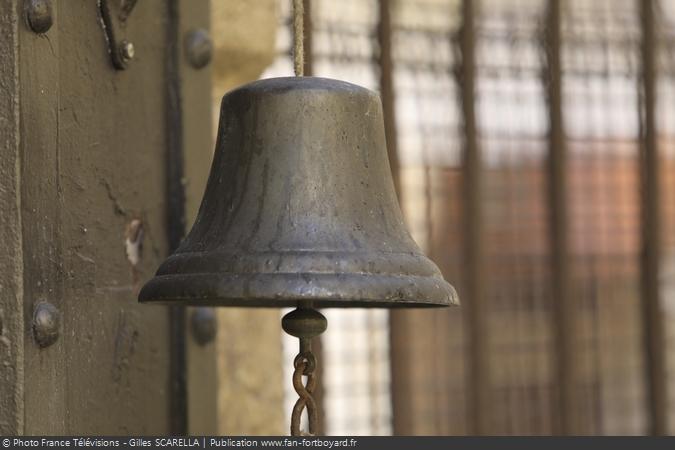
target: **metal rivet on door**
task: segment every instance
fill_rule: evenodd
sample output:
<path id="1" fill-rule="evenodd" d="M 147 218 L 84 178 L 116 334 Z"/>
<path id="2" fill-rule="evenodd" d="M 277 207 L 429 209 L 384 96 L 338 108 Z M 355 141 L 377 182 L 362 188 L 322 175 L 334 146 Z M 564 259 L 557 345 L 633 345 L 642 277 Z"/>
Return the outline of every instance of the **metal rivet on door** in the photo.
<path id="1" fill-rule="evenodd" d="M 217 333 L 217 321 L 215 315 L 215 313 L 212 308 L 204 307 L 198 307 L 193 310 L 191 318 L 191 328 L 193 337 L 198 344 L 203 346 L 213 341 Z"/>
<path id="2" fill-rule="evenodd" d="M 112 64 L 115 69 L 120 70 L 126 69 L 129 62 L 134 58 L 135 52 L 134 44 L 127 38 L 128 26 L 128 20 L 138 0 L 127 0 L 123 1 L 105 0 L 99 0 L 100 14 L 102 26 L 105 33 Z"/>
<path id="3" fill-rule="evenodd" d="M 187 58 L 191 66 L 196 69 L 200 69 L 208 65 L 211 60 L 212 54 L 212 44 L 207 31 L 203 29 L 196 29 L 191 31 L 186 35 L 185 42 L 185 46 Z"/>
<path id="4" fill-rule="evenodd" d="M 25 7 L 26 19 L 31 30 L 38 34 L 46 33 L 51 27 L 53 23 L 53 9 L 51 0 L 26 0 Z"/>
<path id="5" fill-rule="evenodd" d="M 120 44 L 119 49 L 120 54 L 122 59 L 127 62 L 133 59 L 135 54 L 135 49 L 133 43 L 125 40 Z"/>
<path id="6" fill-rule="evenodd" d="M 32 327 L 34 338 L 39 347 L 44 348 L 53 344 L 57 341 L 59 334 L 60 314 L 57 308 L 53 305 L 47 302 L 40 302 L 35 307 L 33 316 Z"/>

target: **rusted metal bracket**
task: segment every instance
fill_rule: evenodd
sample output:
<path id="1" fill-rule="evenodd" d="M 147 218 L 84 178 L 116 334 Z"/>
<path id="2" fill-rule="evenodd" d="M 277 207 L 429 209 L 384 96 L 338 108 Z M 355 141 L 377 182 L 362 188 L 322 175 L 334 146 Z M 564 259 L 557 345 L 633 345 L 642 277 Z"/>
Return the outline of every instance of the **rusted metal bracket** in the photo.
<path id="1" fill-rule="evenodd" d="M 133 43 L 126 38 L 126 27 L 127 21 L 138 0 L 98 0 L 102 23 L 108 45 L 109 54 L 110 54 L 113 66 L 118 70 L 123 70 L 127 68 L 129 62 L 134 56 L 135 51 Z"/>

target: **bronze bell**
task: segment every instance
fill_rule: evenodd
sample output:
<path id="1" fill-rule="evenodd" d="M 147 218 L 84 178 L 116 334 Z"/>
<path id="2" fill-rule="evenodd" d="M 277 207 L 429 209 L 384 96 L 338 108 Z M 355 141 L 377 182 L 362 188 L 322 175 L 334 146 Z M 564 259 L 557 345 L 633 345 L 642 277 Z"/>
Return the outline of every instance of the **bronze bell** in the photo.
<path id="1" fill-rule="evenodd" d="M 411 307 L 456 305 L 458 301 L 455 291 L 442 277 L 436 265 L 424 256 L 405 228 L 395 193 L 386 151 L 381 101 L 376 93 L 346 82 L 314 77 L 288 77 L 256 81 L 228 93 L 223 97 L 216 150 L 205 194 L 194 226 L 177 250 L 160 267 L 156 275 L 140 291 L 139 301 L 213 306 L 283 307 L 310 304 L 316 307 Z"/>

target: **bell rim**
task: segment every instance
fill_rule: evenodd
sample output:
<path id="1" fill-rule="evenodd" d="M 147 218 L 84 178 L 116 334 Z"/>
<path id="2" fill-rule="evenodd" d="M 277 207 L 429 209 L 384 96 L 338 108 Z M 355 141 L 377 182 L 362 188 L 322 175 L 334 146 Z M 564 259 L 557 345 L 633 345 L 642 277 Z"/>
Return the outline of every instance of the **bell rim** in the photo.
<path id="1" fill-rule="evenodd" d="M 192 273 L 183 274 L 157 275 L 145 284 L 139 293 L 139 302 L 170 305 L 242 307 L 295 307 L 301 302 L 312 301 L 317 308 L 419 308 L 459 306 L 459 299 L 454 287 L 440 277 L 358 274 L 277 273 L 251 274 Z"/>
<path id="2" fill-rule="evenodd" d="M 196 251 L 189 248 L 172 253 L 160 266 L 154 276 L 193 274 L 232 274 L 247 275 L 280 273 L 295 274 L 351 274 L 401 276 L 442 278 L 442 274 L 434 262 L 420 252 L 412 251 L 384 251 L 380 249 L 373 251 L 300 250 L 264 251 L 251 252 L 218 250 L 212 251 Z"/>

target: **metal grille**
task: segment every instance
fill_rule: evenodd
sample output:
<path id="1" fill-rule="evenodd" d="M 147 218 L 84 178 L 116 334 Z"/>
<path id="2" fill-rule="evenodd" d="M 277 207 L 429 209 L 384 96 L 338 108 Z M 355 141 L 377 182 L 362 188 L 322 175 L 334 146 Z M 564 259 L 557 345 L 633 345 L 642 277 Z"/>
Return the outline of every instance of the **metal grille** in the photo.
<path id="1" fill-rule="evenodd" d="M 457 1 L 416 0 L 391 2 L 391 33 L 397 145 L 398 150 L 401 204 L 409 230 L 418 244 L 438 265 L 448 280 L 459 281 L 461 241 L 461 175 L 462 123 L 458 86 L 453 71 L 458 58 L 453 49 L 453 37 L 460 25 Z M 463 433 L 465 420 L 464 342 L 460 309 L 442 311 L 416 310 L 392 312 L 395 334 L 402 336 L 393 350 L 400 361 L 394 367 L 396 417 L 394 418 L 398 434 L 454 434 Z M 420 386 L 410 393 L 409 386 Z M 454 282 L 456 288 L 461 290 L 461 286 Z"/>
<path id="2" fill-rule="evenodd" d="M 645 432 L 644 383 L 641 343 L 640 280 L 639 276 L 640 226 L 638 159 L 640 145 L 639 112 L 640 35 L 638 2 L 630 0 L 592 2 L 576 0 L 566 4 L 563 17 L 563 50 L 562 54 L 563 96 L 569 158 L 568 177 L 569 235 L 572 294 L 577 300 L 578 318 L 578 409 L 575 413 L 583 417 L 584 433 L 629 434 Z"/>
<path id="3" fill-rule="evenodd" d="M 660 297 L 669 308 L 673 248 L 672 165 L 672 30 L 673 7 L 657 9 L 655 30 L 659 40 L 656 103 L 661 162 L 661 214 L 655 220 L 648 205 L 656 201 L 647 186 L 650 176 L 647 108 L 644 33 L 647 28 L 641 20 L 643 2 L 635 0 L 463 0 L 396 1 L 393 28 L 396 117 L 404 209 L 413 234 L 459 290 L 463 315 L 414 313 L 394 322 L 395 359 L 414 363 L 415 369 L 394 373 L 395 432 L 422 434 L 550 434 L 639 434 L 664 431 L 658 426 L 660 385 L 659 354 L 665 349 L 654 330 L 660 316 L 649 313 L 651 273 L 660 268 L 640 256 L 661 251 Z M 663 216 L 662 248 L 654 246 L 648 230 Z M 553 117 L 562 117 L 560 136 L 554 133 Z M 552 38 L 552 19 L 561 32 Z"/>
<path id="4" fill-rule="evenodd" d="M 542 81 L 543 65 L 540 28 L 545 16 L 545 2 L 540 0 L 525 0 L 510 2 L 483 0 L 478 4 L 475 22 L 476 50 L 476 90 L 475 95 L 478 144 L 482 153 L 483 189 L 482 205 L 484 268 L 485 321 L 489 335 L 486 346 L 489 352 L 491 419 L 489 423 L 491 433 L 504 434 L 551 433 L 551 345 L 550 294 L 547 197 L 547 181 L 544 173 L 548 147 L 548 130 L 545 89 Z"/>
<path id="5" fill-rule="evenodd" d="M 325 310 L 330 326 L 322 339 L 324 360 L 324 403 L 327 434 L 338 435 L 354 434 L 367 435 L 391 435 L 391 421 L 388 314 L 387 310 Z M 314 75 L 345 80 L 378 91 L 378 69 L 376 65 L 376 52 L 377 0 L 345 0 L 338 2 L 327 0 L 314 0 L 312 4 L 312 54 Z"/>
<path id="6" fill-rule="evenodd" d="M 393 431 L 400 434 L 623 434 L 663 433 L 674 428 L 675 349 L 675 232 L 675 6 L 672 2 L 635 0 L 380 0 L 379 6 L 389 11 L 390 27 L 381 27 L 380 39 L 391 45 L 391 58 L 381 69 L 394 80 L 391 91 L 383 90 L 384 103 L 394 103 L 389 119 L 395 127 L 388 143 L 398 158 L 397 176 L 403 210 L 414 238 L 458 289 L 463 307 L 444 311 L 395 311 L 388 320 L 385 312 L 329 312 L 329 330 L 324 340 L 326 432 L 331 433 L 389 433 L 389 383 L 394 406 Z M 312 1 L 314 73 L 377 88 L 384 78 L 378 67 L 377 25 L 384 20 L 375 0 L 335 2 Z M 286 1 L 279 2 L 286 14 L 279 33 L 284 46 L 270 74 L 290 74 Z M 387 343 L 388 326 L 393 340 L 390 355 Z"/>

